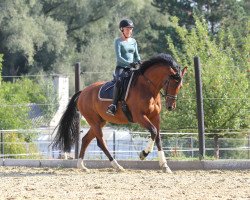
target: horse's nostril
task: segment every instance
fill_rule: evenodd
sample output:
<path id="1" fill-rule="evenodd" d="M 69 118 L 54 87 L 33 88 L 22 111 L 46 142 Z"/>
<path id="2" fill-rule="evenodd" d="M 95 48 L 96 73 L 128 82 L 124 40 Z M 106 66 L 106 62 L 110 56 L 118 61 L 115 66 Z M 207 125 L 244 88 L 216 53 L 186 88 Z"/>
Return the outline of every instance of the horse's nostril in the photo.
<path id="1" fill-rule="evenodd" d="M 173 108 L 172 107 L 168 107 L 168 109 L 170 112 Z"/>

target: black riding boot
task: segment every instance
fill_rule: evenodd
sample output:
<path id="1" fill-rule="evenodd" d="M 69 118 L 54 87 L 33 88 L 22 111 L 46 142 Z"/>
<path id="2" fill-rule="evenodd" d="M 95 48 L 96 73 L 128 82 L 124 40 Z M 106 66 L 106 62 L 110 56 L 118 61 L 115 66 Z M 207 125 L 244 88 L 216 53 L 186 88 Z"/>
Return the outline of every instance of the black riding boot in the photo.
<path id="1" fill-rule="evenodd" d="M 114 116 L 117 110 L 118 98 L 119 93 L 120 89 L 120 88 L 119 84 L 120 85 L 117 81 L 114 87 L 113 96 L 113 103 L 110 105 L 109 105 L 107 110 L 106 113 L 111 115 Z"/>

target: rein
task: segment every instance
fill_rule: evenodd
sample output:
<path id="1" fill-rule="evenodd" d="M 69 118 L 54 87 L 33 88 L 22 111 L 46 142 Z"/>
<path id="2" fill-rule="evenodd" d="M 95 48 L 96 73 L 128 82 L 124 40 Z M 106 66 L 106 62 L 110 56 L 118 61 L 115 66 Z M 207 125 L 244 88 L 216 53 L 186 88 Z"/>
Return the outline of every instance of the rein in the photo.
<path id="1" fill-rule="evenodd" d="M 174 75 L 172 75 L 165 81 L 164 85 L 166 89 L 165 92 L 165 94 L 163 94 L 163 93 L 160 89 L 160 93 L 162 97 L 167 97 L 175 100 L 177 99 L 177 95 L 171 95 L 167 93 L 167 92 L 169 85 L 169 79 L 174 79 L 178 81 L 180 81 L 181 78 L 179 74 L 178 73 Z M 148 83 L 152 85 L 153 85 L 154 88 L 157 89 L 153 82 L 143 74 L 142 75 L 147 82 Z"/>

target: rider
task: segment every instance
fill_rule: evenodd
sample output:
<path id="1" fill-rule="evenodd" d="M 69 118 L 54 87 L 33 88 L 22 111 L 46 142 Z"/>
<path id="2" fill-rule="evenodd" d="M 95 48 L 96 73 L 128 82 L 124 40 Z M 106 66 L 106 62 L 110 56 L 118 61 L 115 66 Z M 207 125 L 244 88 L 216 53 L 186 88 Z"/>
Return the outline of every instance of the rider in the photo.
<path id="1" fill-rule="evenodd" d="M 115 42 L 116 64 L 115 75 L 115 83 L 113 97 L 113 102 L 108 108 L 106 112 L 107 113 L 114 116 L 117 110 L 118 96 L 122 80 L 122 79 L 121 75 L 124 69 L 128 69 L 132 67 L 135 67 L 137 63 L 139 64 L 141 63 L 136 41 L 132 36 L 134 26 L 133 22 L 129 19 L 122 19 L 119 24 L 119 28 L 121 32 L 121 37 L 117 38 Z"/>

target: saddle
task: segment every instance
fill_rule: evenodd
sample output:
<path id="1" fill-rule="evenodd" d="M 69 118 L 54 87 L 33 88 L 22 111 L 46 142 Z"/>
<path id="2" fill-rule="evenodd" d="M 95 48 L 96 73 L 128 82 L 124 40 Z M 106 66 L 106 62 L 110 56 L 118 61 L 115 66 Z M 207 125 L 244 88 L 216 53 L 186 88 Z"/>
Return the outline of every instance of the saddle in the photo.
<path id="1" fill-rule="evenodd" d="M 126 101 L 129 91 L 131 83 L 133 78 L 134 72 L 130 71 L 123 71 L 125 72 L 121 75 L 123 80 L 122 83 L 120 90 L 120 94 L 118 96 L 119 101 Z M 115 82 L 114 78 L 113 80 L 110 81 L 105 83 L 100 89 L 98 94 L 98 98 L 102 101 L 112 101 L 113 99 L 113 93 Z"/>
<path id="2" fill-rule="evenodd" d="M 130 70 L 125 70 L 121 75 L 123 81 L 120 89 L 120 93 L 118 95 L 118 101 L 120 101 L 122 105 L 122 109 L 125 115 L 130 122 L 133 122 L 132 115 L 126 103 L 126 100 L 128 96 L 129 91 L 133 78 L 134 72 Z M 113 93 L 115 82 L 114 78 L 113 80 L 110 81 L 105 83 L 100 89 L 98 94 L 98 98 L 102 101 L 112 101 L 113 99 Z"/>

